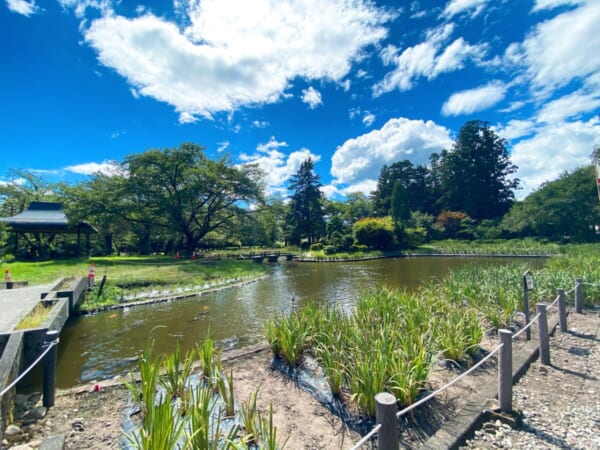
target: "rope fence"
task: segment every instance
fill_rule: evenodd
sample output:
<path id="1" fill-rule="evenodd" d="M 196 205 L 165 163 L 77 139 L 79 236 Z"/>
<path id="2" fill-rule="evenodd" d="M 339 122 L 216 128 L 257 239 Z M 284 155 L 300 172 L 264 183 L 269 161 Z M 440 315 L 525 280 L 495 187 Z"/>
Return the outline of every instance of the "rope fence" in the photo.
<path id="1" fill-rule="evenodd" d="M 0 393 L 0 398 L 4 396 L 8 392 L 32 370 L 50 351 L 54 346 L 58 345 L 58 340 L 50 343 L 46 348 L 29 367 L 28 367 L 16 378 L 7 386 Z"/>
<path id="2" fill-rule="evenodd" d="M 566 292 L 562 289 L 557 289 L 557 296 L 549 305 L 542 303 L 536 304 L 536 315 L 522 328 L 514 334 L 509 330 L 498 329 L 500 343 L 493 350 L 472 367 L 443 386 L 416 402 L 397 412 L 397 403 L 395 397 L 388 393 L 380 393 L 375 396 L 377 411 L 377 425 L 351 448 L 357 450 L 378 434 L 378 449 L 383 450 L 398 449 L 397 419 L 418 407 L 452 386 L 479 368 L 494 355 L 498 354 L 498 399 L 501 412 L 507 412 L 512 410 L 512 342 L 525 332 L 528 340 L 530 339 L 529 329 L 536 322 L 538 326 L 540 364 L 545 365 L 550 365 L 550 354 L 547 312 L 553 307 L 557 307 L 560 332 L 567 332 L 566 315 L 566 296 L 575 293 L 575 308 L 577 313 L 581 313 L 583 304 L 582 285 L 600 286 L 600 283 L 584 283 L 579 277 L 574 287 Z M 390 417 L 394 417 L 396 420 L 390 422 Z"/>
<path id="3" fill-rule="evenodd" d="M 43 361 L 43 390 L 42 394 L 43 400 L 43 406 L 48 407 L 54 406 L 55 397 L 56 371 L 58 348 L 59 339 L 57 330 L 47 330 L 43 347 L 44 349 L 37 358 L 10 383 L 0 392 L 0 399 L 9 392 L 36 366 Z"/>

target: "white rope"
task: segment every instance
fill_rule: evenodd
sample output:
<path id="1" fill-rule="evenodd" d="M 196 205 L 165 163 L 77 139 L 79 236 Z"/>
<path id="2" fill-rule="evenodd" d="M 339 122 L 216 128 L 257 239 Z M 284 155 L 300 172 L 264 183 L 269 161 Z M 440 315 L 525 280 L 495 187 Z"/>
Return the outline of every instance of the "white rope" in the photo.
<path id="1" fill-rule="evenodd" d="M 382 428 L 382 424 L 378 424 L 366 435 L 350 449 L 352 450 L 356 450 L 364 444 L 370 439 Z"/>
<path id="2" fill-rule="evenodd" d="M 539 318 L 540 314 L 539 313 L 531 319 L 529 323 L 516 333 L 512 335 L 512 340 L 514 340 L 521 334 L 531 327 L 534 322 Z"/>
<path id="3" fill-rule="evenodd" d="M 558 303 L 559 298 L 557 295 L 557 297 L 551 304 L 547 306 L 547 310 L 549 310 L 553 307 Z"/>
<path id="4" fill-rule="evenodd" d="M 577 287 L 578 286 L 574 286 L 573 288 L 566 292 L 565 291 L 565 295 L 567 295 L 575 291 Z"/>
<path id="5" fill-rule="evenodd" d="M 450 387 L 477 369 L 498 352 L 503 344 L 501 344 L 492 351 L 476 364 L 466 371 L 442 387 L 433 392 L 427 396 L 414 403 L 397 413 L 395 417 L 399 418 L 408 412 L 426 402 L 441 392 Z M 365 443 L 381 429 L 381 424 L 377 424 L 372 430 L 353 446 L 351 450 L 356 450 Z"/>
<path id="6" fill-rule="evenodd" d="M 496 347 L 496 348 L 468 370 L 463 373 L 442 387 L 425 397 L 400 411 L 395 415 L 399 418 L 408 412 L 426 402 L 441 392 L 455 384 L 463 378 L 473 372 L 494 355 L 499 351 L 502 346 L 502 344 Z"/>
<path id="7" fill-rule="evenodd" d="M 48 346 L 36 360 L 24 371 L 10 384 L 0 393 L 0 397 L 4 396 L 7 392 L 13 388 L 31 369 L 37 365 L 50 350 L 53 347 L 59 343 L 58 337 L 55 341 L 51 342 Z"/>

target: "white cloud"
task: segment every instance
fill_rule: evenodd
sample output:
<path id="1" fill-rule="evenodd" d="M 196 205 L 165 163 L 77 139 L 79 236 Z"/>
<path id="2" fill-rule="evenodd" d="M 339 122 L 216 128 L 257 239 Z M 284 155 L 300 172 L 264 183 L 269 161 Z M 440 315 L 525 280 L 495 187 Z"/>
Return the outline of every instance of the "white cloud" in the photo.
<path id="1" fill-rule="evenodd" d="M 377 186 L 377 179 L 366 179 L 356 183 L 354 183 L 342 189 L 338 191 L 344 195 L 358 192 L 367 195 L 376 190 Z"/>
<path id="2" fill-rule="evenodd" d="M 425 42 L 406 48 L 402 52 L 397 48 L 391 45 L 382 50 L 381 57 L 384 64 L 396 67 L 385 75 L 383 80 L 374 86 L 373 91 L 375 96 L 397 89 L 404 91 L 412 89 L 417 78 L 425 77 L 430 80 L 435 78 L 441 74 L 462 69 L 467 60 L 481 61 L 487 51 L 487 46 L 483 44 L 473 45 L 469 44 L 461 37 L 456 39 L 445 47 L 446 42 L 454 30 L 454 26 L 448 23 L 428 31 Z"/>
<path id="3" fill-rule="evenodd" d="M 375 115 L 371 113 L 366 113 L 362 120 L 364 125 L 368 127 L 370 127 L 373 123 L 375 120 Z"/>
<path id="4" fill-rule="evenodd" d="M 198 121 L 198 118 L 194 116 L 194 115 L 184 111 L 179 114 L 179 118 L 178 120 L 180 124 L 184 124 L 193 123 Z"/>
<path id="5" fill-rule="evenodd" d="M 117 162 L 113 161 L 105 161 L 101 163 L 90 162 L 92 163 L 86 163 L 75 165 L 65 167 L 64 170 L 78 174 L 87 175 L 100 174 L 110 176 L 121 176 L 125 174 L 124 170 Z"/>
<path id="6" fill-rule="evenodd" d="M 513 46 L 511 51 L 517 55 L 516 61 L 525 65 L 527 74 L 533 85 L 540 95 L 546 95 L 558 88 L 566 86 L 575 79 L 581 80 L 600 71 L 600 58 L 592 56 L 597 54 L 600 47 L 600 34 L 597 27 L 600 22 L 600 1 L 587 1 L 576 9 L 565 12 L 550 20 L 545 21 L 536 26 L 523 43 L 517 46 L 518 52 Z"/>
<path id="7" fill-rule="evenodd" d="M 523 198 L 535 189 L 539 188 L 542 183 L 555 179 L 562 173 L 590 163 L 590 156 L 595 147 L 600 146 L 600 119 L 595 118 L 585 122 L 581 121 L 549 125 L 539 129 L 536 135 L 529 139 L 523 140 L 514 145 L 511 151 L 511 159 L 518 167 L 517 177 L 521 179 L 522 190 L 517 191 L 518 198 Z"/>
<path id="8" fill-rule="evenodd" d="M 16 13 L 21 14 L 28 17 L 37 12 L 39 9 L 34 0 L 29 1 L 25 0 L 6 0 L 7 6 L 9 10 Z"/>
<path id="9" fill-rule="evenodd" d="M 538 11 L 548 9 L 552 9 L 561 6 L 577 5 L 583 2 L 581 0 L 536 0 L 535 4 L 532 11 Z"/>
<path id="10" fill-rule="evenodd" d="M 488 2 L 488 0 L 451 0 L 447 5 L 442 15 L 448 18 L 452 18 L 453 16 L 465 13 L 470 13 L 470 17 L 473 18 L 480 14 L 484 9 Z"/>
<path id="11" fill-rule="evenodd" d="M 597 111 L 600 107 L 600 92 L 592 93 L 585 93 L 581 91 L 577 91 L 554 100 L 545 104 L 537 116 L 538 121 L 544 123 L 555 123 L 564 121 L 565 119 L 576 118 L 584 113 Z"/>
<path id="12" fill-rule="evenodd" d="M 496 104 L 504 98 L 507 88 L 505 84 L 499 81 L 492 81 L 486 85 L 476 88 L 459 92 L 452 94 L 448 100 L 444 104 L 442 108 L 442 114 L 446 116 L 468 114 L 486 109 Z"/>
<path id="13" fill-rule="evenodd" d="M 427 164 L 429 155 L 433 152 L 439 152 L 445 148 L 449 148 L 452 144 L 449 130 L 431 121 L 411 120 L 404 118 L 395 118 L 390 120 L 381 128 L 348 140 L 338 147 L 332 157 L 331 175 L 335 178 L 335 184 L 350 184 L 354 185 L 370 180 L 376 180 L 383 165 L 407 159 L 416 164 Z"/>
<path id="14" fill-rule="evenodd" d="M 325 185 L 321 186 L 321 191 L 327 198 L 331 198 L 340 193 L 337 187 L 331 184 L 328 185 Z"/>
<path id="15" fill-rule="evenodd" d="M 126 132 L 121 130 L 117 131 L 115 131 L 110 134 L 109 136 L 111 139 L 115 139 L 121 136 L 126 134 Z"/>
<path id="16" fill-rule="evenodd" d="M 319 106 L 323 104 L 322 99 L 320 92 L 315 89 L 311 86 L 307 89 L 302 90 L 302 101 L 307 104 L 308 104 L 311 109 L 314 109 Z"/>
<path id="17" fill-rule="evenodd" d="M 315 163 L 322 158 L 305 148 L 291 152 L 287 155 L 278 149 L 289 145 L 285 142 L 278 141 L 272 136 L 269 142 L 257 145 L 257 152 L 251 155 L 245 154 L 240 154 L 240 159 L 245 163 L 250 163 L 257 164 L 264 173 L 264 179 L 267 192 L 272 193 L 279 192 L 284 194 L 287 190 L 284 185 L 289 179 L 293 175 L 297 172 L 302 162 L 311 157 Z"/>
<path id="18" fill-rule="evenodd" d="M 494 127 L 495 132 L 502 138 L 507 140 L 511 140 L 519 138 L 533 134 L 535 131 L 535 123 L 530 120 L 510 120 L 506 126 L 500 126 Z"/>
<path id="19" fill-rule="evenodd" d="M 204 0 L 191 1 L 187 10 L 189 26 L 182 31 L 177 24 L 149 14 L 132 19 L 109 14 L 93 21 L 85 33 L 85 39 L 98 53 L 98 59 L 103 65 L 113 68 L 129 82 L 138 93 L 172 105 L 177 112 L 210 117 L 217 112 L 234 110 L 240 107 L 273 102 L 282 98 L 292 79 L 302 77 L 308 80 L 327 80 L 339 82 L 347 75 L 353 62 L 360 58 L 365 47 L 377 43 L 386 36 L 387 30 L 382 26 L 391 16 L 367 1 L 326 0 L 318 2 L 310 0 L 259 0 L 251 2 L 243 0 Z"/>
<path id="20" fill-rule="evenodd" d="M 112 12 L 112 0 L 58 0 L 59 4 L 64 8 L 73 9 L 76 17 L 83 19 L 85 16 L 87 10 L 91 9 L 99 11 L 102 15 L 111 14 Z"/>
<path id="21" fill-rule="evenodd" d="M 265 120 L 263 121 L 258 120 L 254 120 L 252 123 L 252 126 L 256 128 L 265 128 L 269 126 L 270 124 L 271 123 Z"/>
<path id="22" fill-rule="evenodd" d="M 230 145 L 230 142 L 228 141 L 223 141 L 225 142 L 220 142 L 216 144 L 218 145 L 217 152 L 220 153 L 228 149 Z"/>

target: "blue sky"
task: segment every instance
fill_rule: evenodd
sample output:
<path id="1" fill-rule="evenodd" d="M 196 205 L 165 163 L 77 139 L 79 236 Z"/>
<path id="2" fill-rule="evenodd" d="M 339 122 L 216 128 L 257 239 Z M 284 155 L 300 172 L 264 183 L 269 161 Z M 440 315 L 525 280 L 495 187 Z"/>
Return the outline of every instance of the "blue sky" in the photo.
<path id="1" fill-rule="evenodd" d="M 105 0 L 1 0 L 0 15 L 0 183 L 10 180 L 10 169 L 35 170 L 50 181 L 76 181 L 95 171 L 109 171 L 112 163 L 150 148 L 174 147 L 187 140 L 203 145 L 211 158 L 228 155 L 233 163 L 256 162 L 264 169 L 269 192 L 285 192 L 286 182 L 307 156 L 313 157 L 327 196 L 373 191 L 381 166 L 405 159 L 424 164 L 431 153 L 450 148 L 461 126 L 470 119 L 486 120 L 506 139 L 523 188 L 516 194 L 520 198 L 567 170 L 589 163 L 592 150 L 600 143 L 600 0 L 465 0 L 394 2 L 351 0 L 185 0 L 143 2 Z"/>

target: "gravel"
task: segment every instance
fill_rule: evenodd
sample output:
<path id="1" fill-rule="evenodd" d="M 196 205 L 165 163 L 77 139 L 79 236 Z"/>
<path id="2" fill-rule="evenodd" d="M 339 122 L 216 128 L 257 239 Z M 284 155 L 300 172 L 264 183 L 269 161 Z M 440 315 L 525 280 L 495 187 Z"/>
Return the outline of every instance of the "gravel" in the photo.
<path id="1" fill-rule="evenodd" d="M 513 407 L 518 414 L 517 419 L 512 425 L 501 419 L 493 418 L 485 422 L 472 438 L 468 440 L 462 448 L 492 449 L 501 448 L 536 449 L 600 449 L 600 362 L 600 309 L 585 309 L 583 314 L 577 314 L 572 310 L 567 319 L 568 330 L 565 334 L 557 330 L 551 339 L 550 347 L 551 365 L 543 366 L 537 361 L 532 364 L 526 373 L 513 388 Z"/>

